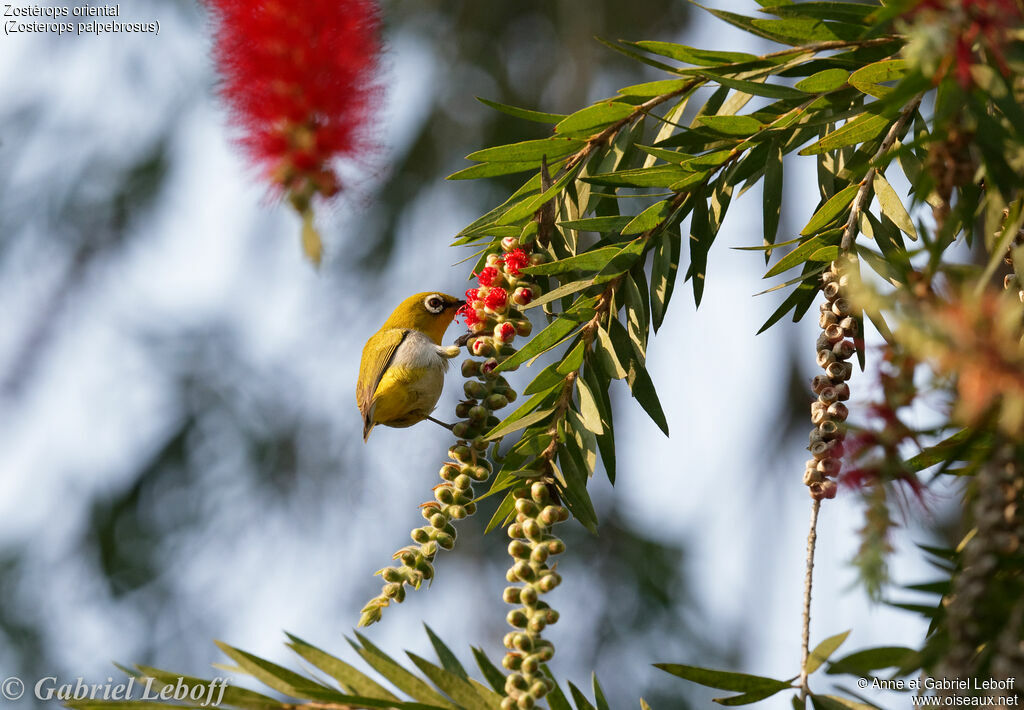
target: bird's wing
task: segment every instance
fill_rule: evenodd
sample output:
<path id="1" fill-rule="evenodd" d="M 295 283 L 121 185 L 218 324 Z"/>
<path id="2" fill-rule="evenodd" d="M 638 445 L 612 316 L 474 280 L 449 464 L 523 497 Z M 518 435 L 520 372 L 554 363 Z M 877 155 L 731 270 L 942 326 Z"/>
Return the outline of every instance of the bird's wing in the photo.
<path id="1" fill-rule="evenodd" d="M 360 369 L 361 376 L 357 394 L 357 403 L 364 420 L 364 441 L 373 427 L 372 417 L 373 397 L 381 380 L 391 363 L 398 348 L 411 331 L 407 329 L 388 329 L 376 333 L 367 343 L 363 353 L 363 362 Z M 372 360 L 367 361 L 369 351 L 377 353 Z"/>

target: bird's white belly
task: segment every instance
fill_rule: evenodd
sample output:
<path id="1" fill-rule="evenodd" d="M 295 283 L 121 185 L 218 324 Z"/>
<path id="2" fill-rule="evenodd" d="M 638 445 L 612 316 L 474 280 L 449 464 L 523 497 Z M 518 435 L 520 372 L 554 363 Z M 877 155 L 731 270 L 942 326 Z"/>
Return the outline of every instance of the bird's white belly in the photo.
<path id="1" fill-rule="evenodd" d="M 406 369 L 427 368 L 442 373 L 448 369 L 448 359 L 441 355 L 442 348 L 434 343 L 429 337 L 418 331 L 413 330 L 409 332 L 394 353 L 391 365 Z"/>

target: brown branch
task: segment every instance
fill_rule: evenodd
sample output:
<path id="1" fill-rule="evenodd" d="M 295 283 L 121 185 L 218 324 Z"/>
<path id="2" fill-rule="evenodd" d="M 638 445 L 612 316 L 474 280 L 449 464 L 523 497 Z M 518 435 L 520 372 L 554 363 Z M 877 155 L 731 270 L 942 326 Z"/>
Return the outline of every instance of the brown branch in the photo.
<path id="1" fill-rule="evenodd" d="M 816 531 L 818 515 L 821 503 L 820 499 L 813 499 L 807 545 L 806 568 L 804 586 L 802 625 L 800 683 L 800 697 L 803 701 L 809 692 L 807 666 L 809 655 L 810 627 L 810 615 L 813 580 L 813 571 L 817 532 Z"/>
<path id="2" fill-rule="evenodd" d="M 842 252 L 848 252 L 859 231 L 858 223 L 860 214 L 869 206 L 872 193 L 872 187 L 874 178 L 877 173 L 883 170 L 874 164 L 867 172 L 859 184 L 859 189 L 852 205 L 850 214 L 844 227 L 840 248 Z M 878 149 L 871 159 L 872 164 L 882 159 L 902 134 L 907 123 L 916 111 L 922 100 L 923 93 L 911 101 L 902 111 L 897 121 L 893 123 Z"/>

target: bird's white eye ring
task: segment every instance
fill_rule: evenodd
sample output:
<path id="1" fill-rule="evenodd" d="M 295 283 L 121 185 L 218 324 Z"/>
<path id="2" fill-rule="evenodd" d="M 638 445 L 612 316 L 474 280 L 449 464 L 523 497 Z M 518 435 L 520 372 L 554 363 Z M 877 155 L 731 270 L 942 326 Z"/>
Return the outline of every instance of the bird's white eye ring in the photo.
<path id="1" fill-rule="evenodd" d="M 444 308 L 444 301 L 436 294 L 432 294 L 424 300 L 424 305 L 429 312 L 436 314 L 438 314 L 442 312 Z"/>

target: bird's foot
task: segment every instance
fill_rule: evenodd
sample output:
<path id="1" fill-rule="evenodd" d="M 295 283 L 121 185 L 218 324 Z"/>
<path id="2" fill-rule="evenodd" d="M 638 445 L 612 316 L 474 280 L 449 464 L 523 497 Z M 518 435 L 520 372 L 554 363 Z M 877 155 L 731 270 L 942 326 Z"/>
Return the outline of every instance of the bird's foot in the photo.
<path id="1" fill-rule="evenodd" d="M 453 430 L 454 425 L 445 423 L 441 421 L 430 416 L 427 416 L 426 419 L 439 425 L 449 430 L 449 431 Z"/>

